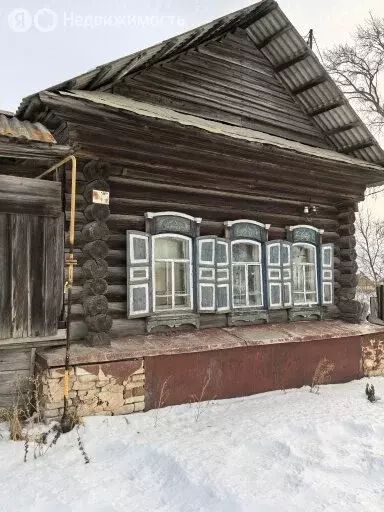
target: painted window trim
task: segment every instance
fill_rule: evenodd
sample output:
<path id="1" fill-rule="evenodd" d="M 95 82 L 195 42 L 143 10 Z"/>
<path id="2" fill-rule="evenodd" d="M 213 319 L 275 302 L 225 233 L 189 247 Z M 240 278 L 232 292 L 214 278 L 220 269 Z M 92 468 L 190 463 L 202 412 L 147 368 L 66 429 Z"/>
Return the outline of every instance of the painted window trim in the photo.
<path id="1" fill-rule="evenodd" d="M 205 239 L 199 238 L 198 241 L 198 257 L 199 265 L 214 265 L 215 263 L 215 248 L 216 242 L 217 241 L 212 238 Z M 203 243 L 208 243 L 212 245 L 212 258 L 210 261 L 204 260 L 202 258 L 202 247 Z"/>
<path id="2" fill-rule="evenodd" d="M 145 267 L 130 267 L 130 282 L 139 282 L 145 280 L 149 280 L 149 267 L 147 266 Z M 135 277 L 134 274 L 136 271 L 140 271 L 141 272 L 145 271 L 145 277 Z"/>
<path id="3" fill-rule="evenodd" d="M 312 248 L 314 250 L 315 260 L 314 266 L 315 270 L 316 297 L 316 302 L 295 302 L 294 297 L 294 290 L 292 293 L 292 300 L 294 306 L 308 306 L 319 305 L 319 293 L 318 270 L 318 266 L 317 247 L 316 245 L 304 242 L 297 242 L 292 244 L 292 247 L 299 246 L 303 246 Z M 292 268 L 295 266 L 292 260 Z M 292 276 L 292 281 L 294 281 L 294 276 Z"/>
<path id="4" fill-rule="evenodd" d="M 294 231 L 295 229 L 302 228 L 310 229 L 320 234 L 322 234 L 324 233 L 324 229 L 319 229 L 313 226 L 309 225 L 294 225 L 288 227 L 289 231 Z"/>
<path id="5" fill-rule="evenodd" d="M 149 314 L 149 287 L 148 283 L 142 283 L 140 284 L 136 284 L 130 285 L 130 311 L 133 311 L 132 316 L 142 315 L 146 315 Z M 144 288 L 146 292 L 146 302 L 147 306 L 145 310 L 135 311 L 134 312 L 133 305 L 133 290 L 138 288 Z"/>
<path id="6" fill-rule="evenodd" d="M 225 248 L 226 260 L 225 262 L 218 262 L 217 265 L 219 268 L 220 266 L 224 267 L 229 265 L 229 244 L 226 242 L 222 242 L 224 241 L 217 240 L 216 243 L 222 245 L 224 245 Z M 216 252 L 217 254 L 217 251 Z"/>
<path id="7" fill-rule="evenodd" d="M 280 267 L 282 262 L 281 261 L 281 257 L 280 242 L 276 242 L 276 243 L 269 244 L 267 247 L 267 263 L 266 261 L 267 266 L 271 266 Z M 279 249 L 278 253 L 279 255 L 279 259 L 278 263 L 271 263 L 270 258 L 271 247 L 272 248 L 274 247 L 278 247 Z"/>
<path id="8" fill-rule="evenodd" d="M 283 288 L 282 283 L 280 280 L 275 282 L 271 281 L 269 283 L 269 290 L 271 306 L 272 307 L 280 306 L 284 303 L 283 298 Z M 271 292 L 272 286 L 278 286 L 280 294 L 279 302 L 277 303 L 272 303 L 272 290 Z M 284 308 L 284 307 L 285 306 L 281 307 Z"/>
<path id="9" fill-rule="evenodd" d="M 192 238 L 183 235 L 171 233 L 161 233 L 163 234 L 152 235 L 151 239 L 152 241 L 152 288 L 153 310 L 153 314 L 170 314 L 175 312 L 192 311 L 194 310 L 194 297 L 193 288 L 194 284 L 193 279 L 193 253 Z M 189 287 L 190 307 L 173 307 L 169 309 L 156 309 L 156 284 L 155 265 L 156 261 L 155 254 L 155 241 L 160 238 L 174 238 L 188 241 L 189 259 L 179 259 L 178 262 L 189 263 Z M 157 261 L 174 262 L 176 259 L 162 259 Z M 172 282 L 173 291 L 174 289 L 174 282 Z"/>
<path id="10" fill-rule="evenodd" d="M 137 234 L 132 234 L 130 238 L 130 262 L 128 262 L 132 265 L 143 264 L 149 264 L 149 243 L 148 236 Z M 146 258 L 144 259 L 135 259 L 134 256 L 134 243 L 133 243 L 135 238 L 141 239 L 145 241 L 146 254 Z"/>
<path id="11" fill-rule="evenodd" d="M 205 307 L 202 306 L 202 297 L 201 288 L 212 288 L 213 290 L 213 304 L 217 303 L 216 302 L 216 284 L 214 283 L 204 282 L 200 282 L 199 287 L 200 287 L 199 300 L 199 310 L 202 311 L 214 311 L 211 306 Z"/>
<path id="12" fill-rule="evenodd" d="M 162 212 L 155 212 L 157 213 L 151 212 L 146 212 L 145 215 L 146 219 L 152 219 L 161 216 L 172 216 L 184 218 L 192 221 L 198 223 L 196 224 L 201 224 L 202 220 L 202 218 L 196 218 L 187 214 L 182 213 L 178 212 L 169 211 L 166 211 Z"/>
<path id="13" fill-rule="evenodd" d="M 230 303 L 230 285 L 227 281 L 227 283 L 222 283 L 217 285 L 217 288 L 226 288 L 227 291 L 226 296 L 228 300 L 227 303 L 227 305 L 223 307 L 217 307 L 217 311 L 221 311 L 225 312 L 229 311 L 231 306 Z"/>
<path id="14" fill-rule="evenodd" d="M 245 219 L 240 219 L 238 220 L 232 221 L 228 221 L 224 222 L 224 225 L 229 228 L 230 228 L 235 225 L 241 223 L 246 223 L 256 225 L 263 228 L 268 231 L 270 229 L 271 225 L 272 224 L 264 224 L 253 220 Z"/>
<path id="15" fill-rule="evenodd" d="M 322 264 L 322 267 L 326 269 L 332 269 L 333 266 L 332 263 L 333 256 L 332 251 L 330 246 L 329 245 L 325 247 L 323 246 L 321 247 L 322 253 L 322 261 L 324 261 L 324 255 L 325 251 L 330 251 L 331 254 L 330 259 L 330 264 Z"/>
<path id="16" fill-rule="evenodd" d="M 199 268 L 199 280 L 202 281 L 214 280 L 215 278 L 215 268 Z M 201 273 L 206 272 L 209 271 L 211 272 L 211 276 L 209 277 L 203 277 Z"/>
<path id="17" fill-rule="evenodd" d="M 334 300 L 334 289 L 333 282 L 331 281 L 323 281 L 322 285 L 323 303 L 325 305 L 332 305 Z M 330 301 L 326 301 L 324 298 L 325 296 L 324 289 L 326 285 L 330 286 L 331 292 L 331 299 Z"/>
<path id="18" fill-rule="evenodd" d="M 262 243 L 254 240 L 246 239 L 238 239 L 231 241 L 231 271 L 232 293 L 232 307 L 234 310 L 249 309 L 259 309 L 264 307 L 265 300 L 264 296 L 263 283 L 263 270 L 264 272 L 263 258 Z M 246 298 L 247 305 L 235 306 L 234 301 L 234 285 L 233 270 L 234 266 L 239 266 L 241 265 L 245 265 L 247 270 L 247 276 L 248 274 L 248 265 L 254 265 L 259 267 L 260 278 L 261 288 L 261 304 L 255 305 L 249 305 L 248 282 L 246 279 L 246 289 L 247 293 Z M 256 245 L 259 247 L 259 262 L 233 262 L 232 251 L 233 246 L 242 243 Z"/>

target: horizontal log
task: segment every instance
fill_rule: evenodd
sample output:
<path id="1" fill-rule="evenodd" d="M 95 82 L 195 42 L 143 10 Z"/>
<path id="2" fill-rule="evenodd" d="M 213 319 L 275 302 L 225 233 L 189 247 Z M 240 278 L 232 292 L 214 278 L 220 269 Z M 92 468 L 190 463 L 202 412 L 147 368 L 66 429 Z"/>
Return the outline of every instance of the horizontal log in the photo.
<path id="1" fill-rule="evenodd" d="M 340 225 L 338 229 L 338 232 L 340 236 L 345 236 L 354 235 L 356 230 L 354 224 L 342 224 L 344 225 Z"/>
<path id="2" fill-rule="evenodd" d="M 348 236 L 344 236 L 340 237 L 339 244 L 339 245 L 341 249 L 348 249 L 350 250 L 355 248 L 356 246 L 356 239 L 354 235 L 350 235 Z"/>

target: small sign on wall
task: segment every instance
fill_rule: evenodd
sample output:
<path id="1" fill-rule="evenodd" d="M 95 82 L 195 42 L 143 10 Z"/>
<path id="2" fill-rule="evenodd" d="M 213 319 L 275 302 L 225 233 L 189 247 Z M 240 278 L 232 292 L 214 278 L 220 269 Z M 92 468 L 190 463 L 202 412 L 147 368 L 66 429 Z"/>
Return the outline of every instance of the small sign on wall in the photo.
<path id="1" fill-rule="evenodd" d="M 109 205 L 109 199 L 110 193 L 107 191 L 103 191 L 94 189 L 93 191 L 92 200 L 93 203 L 108 205 Z"/>

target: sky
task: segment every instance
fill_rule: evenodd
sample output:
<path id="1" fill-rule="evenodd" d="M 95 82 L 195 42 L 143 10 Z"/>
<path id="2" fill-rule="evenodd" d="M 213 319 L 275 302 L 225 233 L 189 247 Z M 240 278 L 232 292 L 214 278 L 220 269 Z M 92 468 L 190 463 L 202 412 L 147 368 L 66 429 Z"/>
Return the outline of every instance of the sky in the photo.
<path id="1" fill-rule="evenodd" d="M 234 11 L 253 4 L 254 0 L 112 0 L 105 1 L 93 0 L 0 0 L 0 62 L 1 66 L 0 95 L 0 109 L 15 112 L 23 97 L 80 74 L 104 63 L 134 52 Z M 292 0 L 279 0 L 280 6 L 303 36 L 313 27 L 320 51 L 335 44 L 347 41 L 356 26 L 371 13 L 384 17 L 384 0 Z M 384 212 L 384 197 L 374 208 Z M 384 147 L 384 137 L 380 140 Z"/>

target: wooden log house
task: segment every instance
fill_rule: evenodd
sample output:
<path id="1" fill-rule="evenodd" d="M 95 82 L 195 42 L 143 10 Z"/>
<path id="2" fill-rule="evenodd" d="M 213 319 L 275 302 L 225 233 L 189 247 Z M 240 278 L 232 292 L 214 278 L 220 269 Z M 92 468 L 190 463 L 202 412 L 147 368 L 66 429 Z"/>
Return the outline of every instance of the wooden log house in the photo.
<path id="1" fill-rule="evenodd" d="M 155 334 L 223 329 L 247 325 L 296 323 L 303 320 L 321 322 L 331 329 L 329 320 L 359 322 L 362 307 L 354 300 L 356 286 L 355 213 L 367 187 L 384 182 L 384 152 L 309 47 L 274 0 L 263 1 L 147 49 L 102 66 L 22 100 L 16 123 L 44 126 L 56 144 L 41 143 L 44 155 L 18 143 L 1 167 L 5 184 L 14 175 L 30 180 L 66 154 L 73 153 L 78 163 L 76 206 L 75 268 L 71 322 L 71 340 L 98 347 L 143 335 L 152 340 Z M 4 288 L 0 298 L 1 338 L 24 338 L 30 340 L 57 335 L 60 320 L 65 321 L 65 296 L 62 276 L 63 260 L 52 269 L 48 251 L 67 252 L 71 173 L 66 165 L 58 172 L 38 183 L 39 207 L 29 201 L 22 186 L 0 194 L 0 231 L 12 248 L 20 237 L 30 240 L 29 250 L 19 253 L 1 249 L 0 273 L 13 291 Z M 29 257 L 30 298 L 19 308 L 17 287 L 12 285 L 14 274 L 26 266 Z M 43 286 L 47 328 L 35 308 L 34 293 L 40 294 Z M 34 243 L 47 249 L 40 266 L 35 259 Z M 109 193 L 109 205 L 93 202 L 99 191 Z M 49 247 L 52 230 L 56 230 L 55 249 Z M 50 287 L 55 289 L 56 302 L 51 302 Z M 66 218 L 59 228 L 60 213 Z M 33 152 L 33 167 L 27 164 Z M 60 228 L 65 232 L 60 246 Z M 10 295 L 16 305 L 9 306 Z"/>

